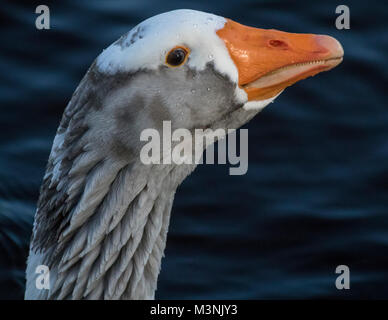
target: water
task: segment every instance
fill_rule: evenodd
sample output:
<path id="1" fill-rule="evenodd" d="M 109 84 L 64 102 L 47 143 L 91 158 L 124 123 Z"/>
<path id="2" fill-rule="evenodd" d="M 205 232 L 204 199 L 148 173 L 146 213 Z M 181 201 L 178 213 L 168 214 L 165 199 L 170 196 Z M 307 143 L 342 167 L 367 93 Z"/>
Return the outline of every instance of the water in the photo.
<path id="1" fill-rule="evenodd" d="M 101 50 L 143 19 L 161 12 L 183 7 L 206 11 L 231 18 L 244 24 L 287 31 L 329 34 L 340 40 L 345 50 L 345 61 L 333 71 L 299 83 L 288 89 L 272 104 L 245 127 L 249 129 L 249 170 L 245 176 L 229 176 L 227 165 L 201 165 L 178 189 L 173 209 L 168 241 L 157 293 L 157 298 L 233 298 L 237 299 L 332 298 L 388 298 L 388 110 L 386 100 L 388 35 L 385 24 L 388 9 L 381 1 L 351 2 L 351 29 L 339 31 L 334 26 L 336 1 L 326 1 L 318 4 L 290 1 L 214 1 L 210 4 L 199 4 L 195 1 L 155 1 L 141 2 L 123 1 L 95 1 L 51 4 L 51 31 L 39 31 L 34 28 L 35 6 L 26 2 L 2 2 L 0 16 L 0 129 L 0 298 L 22 298 L 24 289 L 24 269 L 33 216 L 39 188 L 55 131 L 64 108 L 86 70 Z M 335 287 L 335 267 L 341 264 L 349 265 L 351 272 L 351 289 L 339 291 Z"/>

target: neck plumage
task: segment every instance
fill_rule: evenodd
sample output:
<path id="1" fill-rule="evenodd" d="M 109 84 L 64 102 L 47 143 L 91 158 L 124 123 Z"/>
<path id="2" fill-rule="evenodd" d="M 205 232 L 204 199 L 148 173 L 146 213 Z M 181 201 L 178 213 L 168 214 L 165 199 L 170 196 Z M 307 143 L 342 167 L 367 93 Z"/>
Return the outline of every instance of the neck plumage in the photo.
<path id="1" fill-rule="evenodd" d="M 25 299 L 153 299 L 165 244 L 173 199 L 176 188 L 193 169 L 195 165 L 145 165 L 140 162 L 140 157 L 136 157 L 137 150 L 127 150 L 117 137 L 110 137 L 113 128 L 100 131 L 106 121 L 106 116 L 101 117 L 101 123 L 97 118 L 89 119 L 90 115 L 96 117 L 105 94 L 104 88 L 112 87 L 108 80 L 117 83 L 117 77 L 110 79 L 100 78 L 91 68 L 78 87 L 65 111 L 54 142 L 41 188 L 34 224 L 26 275 L 27 279 Z M 47 265 L 50 271 L 50 288 L 39 290 L 36 286 L 36 268 L 40 265 Z"/>
<path id="2" fill-rule="evenodd" d="M 38 263 L 48 265 L 50 269 L 50 289 L 43 298 L 58 299 L 154 299 L 158 275 L 160 271 L 161 261 L 165 247 L 171 209 L 175 191 L 179 183 L 193 170 L 193 166 L 184 165 L 179 166 L 169 165 L 145 166 L 140 163 L 126 164 L 114 163 L 107 159 L 93 166 L 84 183 L 84 190 L 73 210 L 68 223 L 64 223 L 56 230 L 42 230 L 35 225 L 33 244 L 31 249 L 41 253 L 42 260 Z M 52 244 L 47 237 L 48 232 L 57 234 Z"/>
<path id="3" fill-rule="evenodd" d="M 171 208 L 176 188 L 194 168 L 196 164 L 146 165 L 141 163 L 138 137 L 143 127 L 159 127 L 165 115 L 157 113 L 152 99 L 148 102 L 137 97 L 136 86 L 130 87 L 131 75 L 101 76 L 92 65 L 66 108 L 55 138 L 40 192 L 26 272 L 27 280 L 25 299 L 152 299 L 154 296 L 168 229 Z M 220 115 L 219 122 L 212 124 L 209 129 L 226 128 L 235 129 L 250 120 L 259 110 L 246 110 L 236 107 L 235 111 Z M 49 290 L 36 288 L 36 267 L 45 264 L 50 270 Z M 126 105 L 128 101 L 133 102 L 131 106 Z"/>

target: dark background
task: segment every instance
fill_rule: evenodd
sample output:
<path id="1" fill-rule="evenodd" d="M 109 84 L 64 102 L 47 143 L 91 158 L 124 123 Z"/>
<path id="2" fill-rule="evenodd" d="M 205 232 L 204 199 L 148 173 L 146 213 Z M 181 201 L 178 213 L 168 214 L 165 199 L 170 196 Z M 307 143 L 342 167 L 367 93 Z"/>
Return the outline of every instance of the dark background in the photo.
<path id="1" fill-rule="evenodd" d="M 344 62 L 334 70 L 301 82 L 288 89 L 273 103 L 245 127 L 249 129 L 249 170 L 245 176 L 229 176 L 227 165 L 202 165 L 185 181 L 176 194 L 166 251 L 156 298 L 165 299 L 209 298 L 213 299 L 388 298 L 388 144 L 387 71 L 388 35 L 386 24 L 388 7 L 384 1 L 302 1 L 261 1 L 251 0 L 199 2 L 195 1 L 98 1 L 19 2 L 2 0 L 0 9 L 0 299 L 19 299 L 23 297 L 25 262 L 39 188 L 55 132 L 64 109 L 73 92 L 92 61 L 103 49 L 142 20 L 159 13 L 179 8 L 198 9 L 231 18 L 243 24 L 292 32 L 327 34 L 334 36 L 342 43 L 345 51 Z M 48 4 L 51 11 L 51 30 L 35 29 L 35 9 L 38 4 Z M 349 265 L 351 274 L 351 290 L 336 290 L 334 269 L 341 264 Z M 349 5 L 351 15 L 351 30 L 335 29 L 335 7 L 341 4 Z"/>

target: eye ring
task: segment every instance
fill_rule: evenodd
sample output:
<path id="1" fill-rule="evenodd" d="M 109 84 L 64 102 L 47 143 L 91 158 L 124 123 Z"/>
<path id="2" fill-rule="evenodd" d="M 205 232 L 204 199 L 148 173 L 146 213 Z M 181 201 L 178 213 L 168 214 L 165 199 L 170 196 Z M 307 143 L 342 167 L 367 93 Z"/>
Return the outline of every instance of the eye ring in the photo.
<path id="1" fill-rule="evenodd" d="M 167 53 L 165 60 L 166 65 L 170 67 L 178 67 L 184 64 L 187 60 L 190 53 L 190 51 L 188 48 L 181 46 L 177 46 L 173 48 Z"/>

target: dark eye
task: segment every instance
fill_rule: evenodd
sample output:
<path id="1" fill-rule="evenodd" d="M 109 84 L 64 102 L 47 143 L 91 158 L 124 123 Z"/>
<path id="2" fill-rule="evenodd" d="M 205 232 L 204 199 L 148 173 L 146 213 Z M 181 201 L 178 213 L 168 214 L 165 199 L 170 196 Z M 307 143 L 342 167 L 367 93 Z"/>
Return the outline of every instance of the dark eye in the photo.
<path id="1" fill-rule="evenodd" d="M 166 64 L 172 67 L 176 67 L 182 65 L 186 60 L 188 53 L 188 52 L 186 49 L 181 47 L 178 47 L 173 49 L 167 54 L 166 59 Z"/>

